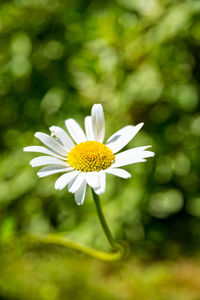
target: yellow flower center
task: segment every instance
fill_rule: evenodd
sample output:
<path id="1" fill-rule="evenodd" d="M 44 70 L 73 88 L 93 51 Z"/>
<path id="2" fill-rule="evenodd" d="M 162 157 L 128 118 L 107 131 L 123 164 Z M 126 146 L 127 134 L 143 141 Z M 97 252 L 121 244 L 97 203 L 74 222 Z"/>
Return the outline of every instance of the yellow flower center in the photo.
<path id="1" fill-rule="evenodd" d="M 114 155 L 112 152 L 106 145 L 96 141 L 86 141 L 88 142 L 83 142 L 77 145 L 70 151 L 68 155 L 67 160 L 70 166 L 74 168 L 83 172 L 87 172 L 100 171 L 106 169 L 111 166 L 111 165 L 114 161 Z"/>

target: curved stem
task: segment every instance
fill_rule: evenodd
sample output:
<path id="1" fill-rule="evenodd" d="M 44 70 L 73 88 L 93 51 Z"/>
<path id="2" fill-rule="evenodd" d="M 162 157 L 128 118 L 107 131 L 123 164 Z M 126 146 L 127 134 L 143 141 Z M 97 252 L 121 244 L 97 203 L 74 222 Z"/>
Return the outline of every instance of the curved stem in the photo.
<path id="1" fill-rule="evenodd" d="M 101 203 L 98 195 L 96 195 L 92 188 L 92 193 L 96 208 L 99 219 L 105 235 L 107 239 L 109 244 L 113 250 L 114 251 L 109 253 L 102 251 L 100 251 L 90 247 L 83 245 L 71 240 L 66 237 L 65 233 L 56 233 L 44 235 L 31 234 L 27 234 L 26 237 L 31 241 L 35 243 L 53 244 L 60 245 L 64 246 L 71 249 L 76 250 L 92 257 L 105 261 L 115 261 L 120 259 L 124 256 L 125 252 L 125 249 L 123 245 L 118 242 L 115 241 L 105 219 L 101 206 Z"/>
<path id="2" fill-rule="evenodd" d="M 29 240 L 30 241 L 34 243 L 53 244 L 64 246 L 70 249 L 72 249 L 85 254 L 94 258 L 105 261 L 115 261 L 121 259 L 123 255 L 123 251 L 119 250 L 109 253 L 103 252 L 87 246 L 80 244 L 69 239 L 67 237 L 57 233 L 54 234 L 50 234 L 42 236 L 42 235 L 31 234 L 27 234 L 26 236 Z"/>

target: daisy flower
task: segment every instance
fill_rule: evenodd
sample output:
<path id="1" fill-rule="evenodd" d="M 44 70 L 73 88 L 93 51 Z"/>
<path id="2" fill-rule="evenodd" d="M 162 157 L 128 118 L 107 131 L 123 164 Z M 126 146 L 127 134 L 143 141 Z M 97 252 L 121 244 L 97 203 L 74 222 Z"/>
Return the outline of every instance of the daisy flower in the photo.
<path id="1" fill-rule="evenodd" d="M 68 119 L 64 122 L 69 133 L 57 126 L 50 127 L 51 135 L 40 132 L 35 132 L 35 137 L 39 139 L 46 147 L 40 146 L 35 146 L 25 147 L 23 151 L 32 152 L 38 152 L 46 155 L 33 158 L 30 163 L 32 167 L 44 167 L 39 170 L 37 174 L 40 177 L 45 177 L 57 173 L 64 173 L 55 181 L 55 189 L 62 190 L 67 186 L 69 191 L 75 195 L 75 200 L 78 205 L 83 204 L 87 185 L 91 187 L 97 195 L 104 193 L 106 186 L 106 174 L 111 174 L 123 178 L 130 178 L 132 174 L 121 168 L 123 166 L 146 161 L 146 158 L 154 156 L 153 152 L 146 150 L 149 146 L 136 147 L 119 153 L 117 153 L 130 142 L 142 127 L 143 122 L 135 126 L 129 125 L 124 127 L 115 133 L 104 143 L 105 129 L 104 112 L 101 104 L 94 104 L 90 116 L 85 117 L 85 133 L 74 119 Z"/>

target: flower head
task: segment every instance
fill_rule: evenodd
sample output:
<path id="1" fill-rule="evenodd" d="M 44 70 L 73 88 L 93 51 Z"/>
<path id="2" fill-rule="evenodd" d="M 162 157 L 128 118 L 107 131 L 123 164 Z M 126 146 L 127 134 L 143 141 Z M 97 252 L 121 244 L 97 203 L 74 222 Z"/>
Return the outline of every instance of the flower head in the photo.
<path id="1" fill-rule="evenodd" d="M 104 192 L 106 187 L 106 174 L 111 174 L 123 178 L 130 178 L 131 174 L 121 168 L 123 166 L 146 161 L 145 158 L 154 156 L 153 152 L 145 150 L 151 146 L 136 147 L 119 153 L 117 153 L 129 143 L 142 127 L 143 122 L 135 126 L 129 125 L 124 127 L 111 136 L 104 145 L 105 127 L 103 108 L 101 104 L 94 104 L 92 108 L 91 115 L 85 118 L 85 133 L 76 121 L 72 119 L 65 120 L 65 124 L 70 136 L 66 131 L 59 127 L 55 126 L 50 127 L 51 135 L 39 132 L 35 133 L 35 137 L 39 139 L 46 147 L 38 146 L 32 146 L 24 148 L 24 151 L 42 153 L 47 155 L 33 158 L 30 163 L 32 167 L 46 166 L 41 169 L 37 173 L 39 177 L 45 177 L 57 173 L 65 173 L 55 181 L 55 188 L 61 190 L 67 186 L 70 193 L 74 193 L 77 205 L 83 205 L 87 183 L 94 190 L 96 194 L 100 194 Z"/>

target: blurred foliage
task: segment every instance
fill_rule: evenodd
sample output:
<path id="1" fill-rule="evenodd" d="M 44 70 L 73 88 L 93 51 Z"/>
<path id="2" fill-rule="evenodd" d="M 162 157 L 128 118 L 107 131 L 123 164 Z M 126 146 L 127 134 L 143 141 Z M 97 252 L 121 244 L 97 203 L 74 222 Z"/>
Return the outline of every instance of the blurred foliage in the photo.
<path id="1" fill-rule="evenodd" d="M 26 231 L 42 233 L 56 231 L 66 231 L 71 238 L 103 248 L 105 241 L 98 222 L 89 190 L 83 207 L 77 207 L 71 194 L 66 191 L 59 192 L 54 190 L 54 182 L 57 175 L 38 180 L 36 170 L 27 165 L 33 154 L 22 153 L 23 147 L 38 143 L 34 137 L 34 132 L 39 131 L 47 132 L 50 125 L 58 125 L 64 128 L 64 119 L 73 117 L 83 125 L 83 117 L 89 113 L 93 103 L 102 103 L 105 111 L 107 138 L 115 131 L 128 124 L 145 123 L 144 128 L 128 146 L 152 145 L 156 156 L 146 163 L 126 167 L 133 175 L 130 180 L 121 180 L 108 175 L 106 192 L 102 197 L 104 211 L 116 237 L 127 240 L 131 248 L 131 253 L 135 253 L 144 259 L 157 258 L 176 258 L 180 255 L 191 255 L 199 252 L 200 240 L 200 218 L 199 170 L 200 122 L 199 101 L 200 83 L 200 57 L 199 53 L 200 41 L 200 1 L 187 0 L 119 0 L 113 1 L 83 0 L 22 0 L 8 1 L 2 0 L 0 6 L 0 146 L 1 150 L 0 165 L 0 240 L 3 245 L 9 243 L 13 235 Z M 178 298 L 175 290 L 172 294 L 162 293 L 158 296 L 138 291 L 138 286 L 148 285 L 154 276 L 162 276 L 162 269 L 155 267 L 150 271 L 144 271 L 144 276 L 140 278 L 142 271 L 131 272 L 134 265 L 123 275 L 112 265 L 107 266 L 82 257 L 72 256 L 72 260 L 47 251 L 37 255 L 33 253 L 17 258 L 18 250 L 8 251 L 10 257 L 5 257 L 6 250 L 2 247 L 0 291 L 12 299 L 63 299 L 65 293 L 75 293 L 75 298 L 84 299 L 94 299 L 98 293 L 99 299 L 132 299 L 135 292 L 138 299 L 199 299 L 194 288 L 194 294 L 187 292 L 183 289 Z M 105 268 L 103 278 L 100 277 L 100 288 L 95 282 L 100 268 Z M 133 277 L 134 284 L 130 293 L 131 280 L 126 282 L 122 276 Z M 106 272 L 114 272 L 115 274 L 107 283 Z M 36 296 L 29 295 L 29 290 L 40 291 Z M 124 294 L 120 298 L 117 293 L 121 290 Z M 189 274 L 193 274 L 193 267 L 189 267 Z M 74 283 L 74 278 L 80 269 L 80 273 Z M 58 264 L 62 265 L 60 273 L 57 269 Z M 56 283 L 52 278 L 59 282 L 59 290 Z M 29 283 L 28 290 L 22 290 Z M 76 293 L 80 286 L 80 295 Z M 197 283 L 199 296 L 199 281 Z M 9 281 L 13 276 L 13 283 Z"/>

